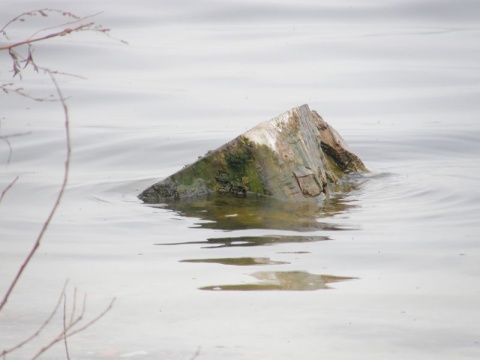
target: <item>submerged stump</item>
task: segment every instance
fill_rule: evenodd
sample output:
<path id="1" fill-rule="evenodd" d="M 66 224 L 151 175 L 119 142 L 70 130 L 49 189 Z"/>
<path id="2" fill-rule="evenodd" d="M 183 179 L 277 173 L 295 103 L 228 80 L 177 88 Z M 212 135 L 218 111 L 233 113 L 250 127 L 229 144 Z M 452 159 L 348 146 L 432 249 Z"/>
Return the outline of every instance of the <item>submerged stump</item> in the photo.
<path id="1" fill-rule="evenodd" d="M 217 149 L 209 152 L 194 163 L 144 190 L 138 197 L 146 203 L 162 203 L 215 193 L 243 196 L 269 196 L 283 200 L 295 201 L 326 196 L 330 188 L 341 183 L 347 174 L 367 172 L 366 168 L 358 156 L 351 152 L 337 131 L 327 124 L 316 111 L 311 111 L 307 104 L 286 112 L 253 128 Z"/>

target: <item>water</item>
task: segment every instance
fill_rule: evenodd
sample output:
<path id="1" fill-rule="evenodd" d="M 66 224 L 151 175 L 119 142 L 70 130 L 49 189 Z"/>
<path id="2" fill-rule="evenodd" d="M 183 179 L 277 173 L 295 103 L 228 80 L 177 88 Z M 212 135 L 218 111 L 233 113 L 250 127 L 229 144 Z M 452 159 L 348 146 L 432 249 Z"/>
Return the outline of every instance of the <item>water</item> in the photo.
<path id="1" fill-rule="evenodd" d="M 114 309 L 92 327 L 70 339 L 69 350 L 75 359 L 191 359 L 198 352 L 197 359 L 361 359 L 477 359 L 480 355 L 479 300 L 480 128 L 479 7 L 475 2 L 389 1 L 350 2 L 304 1 L 261 2 L 141 1 L 131 2 L 43 2 L 42 6 L 89 14 L 104 11 L 96 19 L 129 45 L 89 33 L 39 44 L 34 55 L 38 63 L 87 78 L 59 78 L 71 115 L 73 158 L 68 190 L 39 250 L 0 317 L 0 349 L 8 348 L 36 331 L 54 307 L 67 278 L 69 309 L 77 287 L 77 304 L 87 294 L 86 318 L 92 319 L 115 297 Z M 259 123 L 306 102 L 337 129 L 373 172 L 359 180 L 356 187 L 319 205 L 287 208 L 275 203 L 219 204 L 211 201 L 156 207 L 142 205 L 135 197 L 142 189 Z M 19 179 L 0 205 L 0 290 L 2 294 L 34 241 L 59 189 L 65 156 L 62 112 L 58 104 L 33 102 L 14 95 L 0 95 L 0 136 L 15 135 L 0 143 L 1 189 L 19 174 Z M 63 328 L 60 313 L 41 336 L 7 359 L 28 359 Z M 54 93 L 50 80 L 40 75 L 26 75 L 22 86 L 39 95 Z M 40 7 L 32 1 L 17 1 L 2 9 L 1 23 L 24 11 Z M 10 80 L 11 61 L 3 52 L 0 57 L 2 83 Z M 53 348 L 44 358 L 65 359 L 62 344 Z M 32 33 L 35 23 L 31 20 L 10 34 Z"/>

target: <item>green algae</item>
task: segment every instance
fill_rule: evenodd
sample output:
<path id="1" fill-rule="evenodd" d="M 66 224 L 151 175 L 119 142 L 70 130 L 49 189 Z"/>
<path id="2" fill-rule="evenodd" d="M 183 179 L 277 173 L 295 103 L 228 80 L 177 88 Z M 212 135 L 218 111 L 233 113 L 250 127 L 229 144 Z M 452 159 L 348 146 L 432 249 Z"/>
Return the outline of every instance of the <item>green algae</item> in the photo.
<path id="1" fill-rule="evenodd" d="M 170 177 L 176 190 L 172 191 L 165 191 L 161 189 L 156 189 L 163 197 L 176 199 L 182 196 L 201 195 L 211 192 L 230 193 L 238 195 L 246 195 L 247 192 L 253 192 L 259 194 L 266 194 L 259 171 L 260 169 L 255 157 L 257 146 L 246 137 L 240 136 L 240 137 L 224 146 L 220 151 L 210 152 L 196 162 L 178 172 Z M 262 146 L 263 154 L 265 150 Z"/>
<path id="2" fill-rule="evenodd" d="M 194 163 L 186 167 L 170 177 L 168 186 L 157 185 L 155 189 L 159 196 L 168 199 L 177 199 L 183 197 L 208 194 L 214 192 L 235 194 L 244 197 L 248 192 L 260 195 L 269 195 L 262 178 L 262 172 L 275 165 L 274 154 L 266 145 L 258 145 L 252 142 L 248 138 L 241 136 L 235 140 L 229 143 L 216 152 L 211 151 Z"/>
<path id="3" fill-rule="evenodd" d="M 237 142 L 233 144 L 225 150 L 224 155 L 225 160 L 229 171 L 233 177 L 237 180 L 242 178 L 246 174 L 246 170 L 248 165 L 253 162 L 254 158 L 253 145 L 246 137 L 240 136 Z"/>

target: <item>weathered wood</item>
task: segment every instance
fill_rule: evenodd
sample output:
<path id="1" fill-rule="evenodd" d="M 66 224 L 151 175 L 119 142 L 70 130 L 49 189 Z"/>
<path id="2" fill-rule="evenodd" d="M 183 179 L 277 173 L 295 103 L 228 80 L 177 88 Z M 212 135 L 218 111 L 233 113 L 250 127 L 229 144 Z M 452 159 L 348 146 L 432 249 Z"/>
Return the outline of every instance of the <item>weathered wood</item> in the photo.
<path id="1" fill-rule="evenodd" d="M 147 203 L 161 203 L 173 200 L 216 193 L 243 196 L 255 195 L 269 196 L 284 200 L 296 201 L 308 198 L 316 198 L 328 193 L 328 187 L 338 183 L 349 172 L 367 172 L 366 168 L 361 160 L 349 150 L 338 132 L 330 126 L 314 111 L 310 111 L 308 104 L 293 109 L 255 127 L 215 150 L 209 152 L 197 161 L 165 179 L 154 184 L 140 194 L 139 198 Z"/>

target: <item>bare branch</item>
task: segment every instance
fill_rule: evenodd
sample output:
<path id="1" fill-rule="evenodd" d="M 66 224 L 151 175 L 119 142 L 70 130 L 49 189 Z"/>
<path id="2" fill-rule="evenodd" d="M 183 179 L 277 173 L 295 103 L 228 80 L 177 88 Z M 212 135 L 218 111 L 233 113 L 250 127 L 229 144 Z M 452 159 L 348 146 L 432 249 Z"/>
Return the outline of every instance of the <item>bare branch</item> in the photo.
<path id="1" fill-rule="evenodd" d="M 32 34 L 27 40 L 31 39 L 36 35 L 42 32 L 48 31 L 57 28 L 63 28 L 66 26 L 75 24 L 86 20 L 87 19 L 95 17 L 102 13 L 103 12 L 99 12 L 94 14 L 85 16 L 86 17 L 77 17 L 72 21 L 67 22 L 49 27 L 42 29 L 39 30 Z"/>
<path id="2" fill-rule="evenodd" d="M 0 89 L 7 93 L 14 93 L 38 101 L 58 101 L 62 106 L 64 114 L 66 155 L 63 178 L 60 189 L 53 205 L 37 236 L 31 249 L 17 271 L 7 291 L 3 296 L 0 303 L 0 312 L 3 310 L 22 275 L 40 246 L 43 238 L 59 206 L 65 192 L 70 171 L 71 151 L 70 128 L 69 110 L 66 104 L 66 100 L 56 79 L 56 75 L 80 76 L 58 72 L 37 65 L 34 58 L 34 50 L 33 43 L 68 35 L 75 32 L 91 31 L 104 34 L 112 38 L 109 34 L 110 30 L 87 19 L 99 15 L 97 14 L 81 17 L 69 12 L 45 8 L 38 10 L 23 13 L 9 21 L 0 31 L 0 35 L 10 40 L 5 29 L 14 23 L 26 21 L 28 17 L 40 16 L 48 17 L 50 13 L 56 13 L 63 17 L 67 17 L 71 19 L 58 25 L 47 27 L 35 32 L 27 39 L 0 46 L 0 51 L 7 50 L 12 62 L 14 78 L 17 74 L 22 79 L 22 70 L 28 67 L 37 72 L 41 70 L 48 74 L 55 88 L 57 97 L 42 98 L 29 95 L 22 87 L 16 86 L 15 82 L 0 84 Z M 77 315 L 77 288 L 74 291 L 71 311 L 68 315 L 67 297 L 65 290 L 66 284 L 54 309 L 49 316 L 32 335 L 13 347 L 0 353 L 0 357 L 5 359 L 6 355 L 20 348 L 41 334 L 58 312 L 61 303 L 63 298 L 63 304 L 62 331 L 34 355 L 33 359 L 36 359 L 57 343 L 63 341 L 67 360 L 71 359 L 67 339 L 87 329 L 101 319 L 113 308 L 115 297 L 104 310 L 91 320 L 85 323 L 83 321 L 86 310 L 86 294 L 84 297 L 81 312 Z M 0 136 L 0 139 L 6 142 L 10 150 L 7 166 L 10 161 L 12 147 L 7 138 L 14 136 L 19 136 L 25 134 L 13 134 L 5 136 Z M 18 179 L 18 175 L 2 192 L 0 196 L 0 202 L 8 191 L 12 188 Z M 22 51 L 17 52 L 16 48 L 23 46 Z M 50 32 L 50 33 L 40 36 L 40 33 Z M 62 30 L 49 32 L 59 28 Z"/>
<path id="3" fill-rule="evenodd" d="M 82 31 L 86 28 L 90 27 L 96 23 L 91 22 L 89 23 L 80 25 L 75 28 L 66 28 L 61 31 L 53 33 L 40 37 L 28 39 L 8 45 L 0 46 L 0 50 L 7 50 L 24 45 L 29 44 L 40 41 L 46 40 L 52 38 L 64 36 L 74 32 Z"/>
<path id="4" fill-rule="evenodd" d="M 54 309 L 48 317 L 34 333 L 18 344 L 11 348 L 4 350 L 0 353 L 0 356 L 4 358 L 9 354 L 19 349 L 40 335 L 49 324 L 58 312 L 63 299 L 62 329 L 58 335 L 54 337 L 51 341 L 41 348 L 32 358 L 33 360 L 38 358 L 56 344 L 63 341 L 67 360 L 70 360 L 70 357 L 68 345 L 68 338 L 86 330 L 105 316 L 112 308 L 116 299 L 114 297 L 106 308 L 90 321 L 77 328 L 84 318 L 86 307 L 86 295 L 84 295 L 82 310 L 78 316 L 74 316 L 75 312 L 77 299 L 77 290 L 75 287 L 72 303 L 72 309 L 70 315 L 70 320 L 67 324 L 68 311 L 67 310 L 67 304 L 66 287 L 68 282 L 66 282 L 58 299 Z"/>
<path id="5" fill-rule="evenodd" d="M 51 79 L 54 84 L 64 111 L 66 135 L 66 159 L 63 179 L 61 187 L 54 204 L 37 237 L 32 248 L 24 261 L 20 267 L 12 282 L 4 296 L 0 304 L 0 312 L 6 304 L 11 294 L 24 271 L 39 247 L 42 239 L 59 205 L 64 193 L 67 184 L 70 166 L 71 150 L 69 115 L 65 99 L 53 74 L 49 72 Z"/>
<path id="6" fill-rule="evenodd" d="M 8 93 L 13 93 L 38 102 L 58 102 L 59 100 L 55 98 L 54 99 L 52 94 L 48 97 L 39 97 L 33 96 L 24 91 L 24 87 L 14 87 L 15 83 L 9 83 L 1 85 L 0 84 L 0 89 L 2 89 L 5 93 L 10 94 Z"/>
<path id="7" fill-rule="evenodd" d="M 34 360 L 41 356 L 41 355 L 47 351 L 53 346 L 66 338 L 69 338 L 85 330 L 94 324 L 106 315 L 112 308 L 116 298 L 113 298 L 107 307 L 98 315 L 93 319 L 81 327 L 70 332 L 69 331 L 73 329 L 73 327 L 81 321 L 83 317 L 83 312 L 77 318 L 73 323 L 66 326 L 63 331 L 48 344 L 38 351 L 31 359 Z M 84 306 L 85 309 L 85 303 Z"/>
<path id="8" fill-rule="evenodd" d="M 91 31 L 104 34 L 114 40 L 119 41 L 124 44 L 128 44 L 128 42 L 124 40 L 114 38 L 109 34 L 110 30 L 97 23 L 93 22 L 84 23 L 72 28 L 66 26 L 77 24 L 85 21 L 91 18 L 98 16 L 101 12 L 81 17 L 69 12 L 64 12 L 59 10 L 49 9 L 42 9 L 24 13 L 9 21 L 0 31 L 4 36 L 8 39 L 5 29 L 15 21 L 24 21 L 24 17 L 31 16 L 35 16 L 39 14 L 47 18 L 47 12 L 56 12 L 71 18 L 74 20 L 41 29 L 35 32 L 29 37 L 27 39 L 3 46 L 0 46 L 0 50 L 6 50 L 28 44 L 53 38 L 64 36 L 74 32 L 87 31 Z M 40 33 L 49 31 L 58 28 L 63 28 L 59 31 L 42 36 L 36 37 Z"/>
<path id="9" fill-rule="evenodd" d="M 113 298 L 107 307 L 98 315 L 87 323 L 81 327 L 67 334 L 68 337 L 70 337 L 85 330 L 97 322 L 102 318 L 112 309 L 114 304 L 117 298 Z"/>
<path id="10" fill-rule="evenodd" d="M 64 17 L 70 17 L 76 19 L 80 19 L 80 17 L 70 12 L 66 12 L 61 10 L 45 8 L 42 9 L 25 12 L 19 15 L 12 19 L 8 22 L 0 29 L 0 33 L 2 33 L 7 38 L 5 29 L 15 22 L 20 21 L 25 21 L 27 17 L 33 17 L 37 15 L 41 15 L 43 17 L 48 17 L 48 13 L 55 13 L 59 14 Z"/>
<path id="11" fill-rule="evenodd" d="M 54 38 L 62 37 L 72 33 L 89 31 L 103 34 L 107 36 L 111 39 L 128 45 L 128 42 L 124 40 L 115 38 L 110 35 L 110 29 L 106 28 L 90 19 L 99 15 L 101 12 L 81 17 L 69 12 L 46 8 L 24 13 L 9 21 L 4 27 L 0 29 L 0 33 L 6 38 L 10 40 L 6 32 L 7 27 L 13 23 L 19 21 L 25 21 L 30 17 L 40 16 L 44 17 L 48 17 L 50 13 L 55 13 L 72 20 L 64 22 L 38 30 L 29 37 L 25 39 L 8 44 L 0 45 L 0 51 L 4 50 L 8 50 L 12 62 L 14 77 L 17 75 L 21 76 L 23 69 L 31 65 L 36 73 L 40 70 L 50 71 L 50 70 L 39 66 L 34 62 L 33 53 L 33 44 L 37 42 L 43 41 Z M 27 56 L 23 57 L 12 49 L 28 45 Z M 47 32 L 60 28 L 60 30 L 48 33 L 44 35 L 39 34 Z M 4 91 L 9 90 L 4 86 L 0 86 Z M 22 61 L 24 66 L 19 66 Z M 59 74 L 58 72 L 52 72 Z"/>

